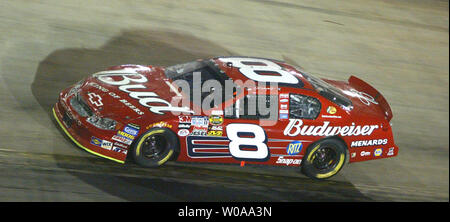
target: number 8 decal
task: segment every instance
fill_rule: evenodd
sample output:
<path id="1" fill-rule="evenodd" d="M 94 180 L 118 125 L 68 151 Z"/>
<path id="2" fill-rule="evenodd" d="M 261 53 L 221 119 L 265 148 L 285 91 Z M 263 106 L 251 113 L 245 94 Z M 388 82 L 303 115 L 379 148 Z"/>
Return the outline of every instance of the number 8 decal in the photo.
<path id="1" fill-rule="evenodd" d="M 234 158 L 238 160 L 255 161 L 267 161 L 270 157 L 270 153 L 266 143 L 267 139 L 265 132 L 262 127 L 258 125 L 250 124 L 242 124 L 236 123 L 227 125 L 226 130 L 227 135 L 230 140 L 229 146 L 229 150 L 231 154 Z M 242 137 L 242 134 L 253 134 L 255 137 Z M 245 150 L 241 149 L 241 147 L 252 148 Z"/>
<path id="2" fill-rule="evenodd" d="M 219 58 L 223 62 L 231 62 L 235 67 L 239 68 L 239 71 L 248 78 L 255 81 L 266 82 L 273 82 L 291 84 L 296 84 L 300 82 L 295 76 L 288 72 L 284 70 L 277 64 L 273 62 L 266 59 L 250 58 Z M 259 74 L 259 72 L 266 72 L 273 73 L 276 75 Z"/>

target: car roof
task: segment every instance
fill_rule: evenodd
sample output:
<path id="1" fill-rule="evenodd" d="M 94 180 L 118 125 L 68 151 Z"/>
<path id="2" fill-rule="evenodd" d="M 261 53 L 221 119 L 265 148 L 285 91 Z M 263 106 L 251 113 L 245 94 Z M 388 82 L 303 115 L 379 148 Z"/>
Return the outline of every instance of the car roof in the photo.
<path id="1" fill-rule="evenodd" d="M 265 60 L 273 62 L 282 67 L 283 70 L 287 71 L 296 76 L 299 81 L 299 84 L 294 84 L 278 83 L 278 87 L 284 87 L 298 89 L 312 89 L 312 87 L 307 80 L 302 74 L 298 67 L 287 63 L 284 61 L 273 59 L 261 57 L 239 56 L 218 56 L 210 59 L 215 63 L 219 69 L 228 75 L 231 79 L 236 80 L 241 80 L 244 82 L 251 79 L 241 73 L 237 67 L 230 67 L 225 63 L 219 60 L 224 59 L 243 58 L 261 60 Z"/>

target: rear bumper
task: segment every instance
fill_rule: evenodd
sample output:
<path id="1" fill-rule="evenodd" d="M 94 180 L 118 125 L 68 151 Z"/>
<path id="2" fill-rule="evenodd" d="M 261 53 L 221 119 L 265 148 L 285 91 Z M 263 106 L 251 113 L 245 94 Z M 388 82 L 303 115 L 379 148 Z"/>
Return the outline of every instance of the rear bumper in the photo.
<path id="1" fill-rule="evenodd" d="M 393 157 L 397 156 L 399 151 L 399 147 L 394 144 L 390 146 L 373 146 L 369 147 L 351 148 L 350 147 L 348 151 L 350 156 L 349 163 L 358 162 L 387 158 Z"/>
<path id="2" fill-rule="evenodd" d="M 90 153 L 119 163 L 124 163 L 126 158 L 126 154 L 119 152 L 112 151 L 112 149 L 103 148 L 97 144 L 97 145 L 92 144 L 93 138 L 97 139 L 101 144 L 102 138 L 101 136 L 91 135 L 87 135 L 81 136 L 76 133 L 74 127 L 78 127 L 79 120 L 74 120 L 75 124 L 71 127 L 65 122 L 63 120 L 64 116 L 67 111 L 61 106 L 60 102 L 56 103 L 53 109 L 53 115 L 56 121 L 63 131 L 76 145 Z"/>

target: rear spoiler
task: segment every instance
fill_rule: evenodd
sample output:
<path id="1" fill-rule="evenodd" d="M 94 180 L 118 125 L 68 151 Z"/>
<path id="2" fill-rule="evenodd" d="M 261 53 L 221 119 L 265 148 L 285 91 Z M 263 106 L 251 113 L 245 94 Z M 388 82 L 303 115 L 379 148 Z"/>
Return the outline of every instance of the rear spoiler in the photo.
<path id="1" fill-rule="evenodd" d="M 348 80 L 350 86 L 356 89 L 356 90 L 364 92 L 372 96 L 376 100 L 383 111 L 386 118 L 389 122 L 391 120 L 393 116 L 392 111 L 388 103 L 385 98 L 381 95 L 381 93 L 367 83 L 360 79 L 354 76 L 350 76 Z"/>

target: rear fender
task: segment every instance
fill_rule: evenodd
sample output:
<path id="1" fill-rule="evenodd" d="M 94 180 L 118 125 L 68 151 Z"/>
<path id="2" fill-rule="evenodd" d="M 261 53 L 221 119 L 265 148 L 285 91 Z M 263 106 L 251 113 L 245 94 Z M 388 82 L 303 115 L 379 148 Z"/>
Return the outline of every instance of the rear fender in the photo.
<path id="1" fill-rule="evenodd" d="M 392 119 L 393 115 L 391 108 L 387 101 L 382 95 L 381 93 L 367 83 L 360 79 L 354 76 L 350 76 L 348 80 L 350 86 L 356 89 L 356 90 L 364 92 L 372 96 L 379 105 L 383 111 L 386 119 L 388 122 Z"/>

